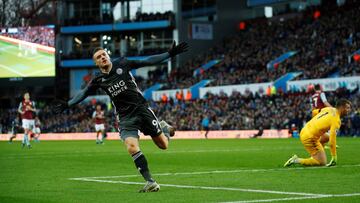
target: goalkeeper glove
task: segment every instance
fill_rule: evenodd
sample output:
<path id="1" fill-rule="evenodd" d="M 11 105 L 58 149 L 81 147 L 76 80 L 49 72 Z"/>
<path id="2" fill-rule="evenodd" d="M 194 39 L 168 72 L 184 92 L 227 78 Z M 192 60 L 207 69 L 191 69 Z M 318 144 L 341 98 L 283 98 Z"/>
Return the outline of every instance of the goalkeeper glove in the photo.
<path id="1" fill-rule="evenodd" d="M 61 100 L 57 100 L 55 101 L 54 102 L 53 107 L 53 111 L 57 114 L 61 113 L 62 112 L 67 108 L 69 107 L 66 101 Z"/>
<path id="2" fill-rule="evenodd" d="M 171 47 L 168 51 L 168 52 L 171 58 L 172 57 L 173 57 L 181 53 L 188 51 L 189 46 L 188 45 L 186 42 L 183 42 L 177 45 L 175 41 L 173 41 L 173 43 Z"/>
<path id="3" fill-rule="evenodd" d="M 337 164 L 337 156 L 332 156 L 332 158 L 330 162 L 325 166 L 329 167 L 334 166 Z"/>

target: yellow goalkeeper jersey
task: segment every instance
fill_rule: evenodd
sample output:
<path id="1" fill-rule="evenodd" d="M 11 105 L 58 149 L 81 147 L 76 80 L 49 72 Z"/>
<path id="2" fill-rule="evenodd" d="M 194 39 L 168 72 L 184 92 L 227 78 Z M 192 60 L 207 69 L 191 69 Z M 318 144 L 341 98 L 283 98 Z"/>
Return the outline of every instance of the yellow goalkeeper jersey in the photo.
<path id="1" fill-rule="evenodd" d="M 340 116 L 336 108 L 330 107 L 326 107 L 321 110 L 321 112 L 314 117 L 308 122 L 306 124 L 304 128 L 304 130 L 308 133 L 305 133 L 303 138 L 307 138 L 317 140 L 324 134 L 329 131 L 330 135 L 330 142 L 329 140 L 331 152 L 332 155 L 336 155 L 336 136 L 341 125 L 341 121 Z"/>

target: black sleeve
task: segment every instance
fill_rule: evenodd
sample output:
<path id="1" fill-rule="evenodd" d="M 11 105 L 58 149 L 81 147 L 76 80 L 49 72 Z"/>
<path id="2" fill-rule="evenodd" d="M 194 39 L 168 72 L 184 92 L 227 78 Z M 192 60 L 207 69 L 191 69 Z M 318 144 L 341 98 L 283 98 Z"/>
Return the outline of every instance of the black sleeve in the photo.
<path id="1" fill-rule="evenodd" d="M 140 68 L 145 66 L 154 65 L 159 63 L 169 58 L 170 58 L 170 54 L 167 52 L 164 53 L 156 55 L 152 55 L 143 60 L 129 60 L 127 61 L 130 67 L 130 69 L 135 69 Z"/>
<path id="2" fill-rule="evenodd" d="M 70 107 L 79 103 L 84 100 L 87 96 L 94 92 L 98 87 L 98 86 L 94 79 L 83 89 L 75 95 L 72 99 L 67 102 L 69 107 Z"/>

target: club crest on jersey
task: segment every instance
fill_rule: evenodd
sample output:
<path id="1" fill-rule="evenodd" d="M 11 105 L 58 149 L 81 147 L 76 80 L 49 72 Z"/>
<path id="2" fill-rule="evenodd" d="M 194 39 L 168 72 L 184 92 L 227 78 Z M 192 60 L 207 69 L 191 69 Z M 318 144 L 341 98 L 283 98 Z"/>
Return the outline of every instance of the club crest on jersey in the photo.
<path id="1" fill-rule="evenodd" d="M 119 76 L 120 75 L 123 73 L 123 69 L 119 68 L 117 70 L 116 68 L 116 72 Z"/>
<path id="2" fill-rule="evenodd" d="M 152 124 L 155 126 L 159 123 L 155 120 L 152 120 Z"/>

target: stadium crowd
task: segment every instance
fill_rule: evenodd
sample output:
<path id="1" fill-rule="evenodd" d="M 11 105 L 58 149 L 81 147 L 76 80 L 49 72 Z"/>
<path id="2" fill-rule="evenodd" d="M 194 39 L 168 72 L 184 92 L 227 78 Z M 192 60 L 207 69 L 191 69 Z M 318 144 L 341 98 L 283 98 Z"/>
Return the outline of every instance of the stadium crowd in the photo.
<path id="1" fill-rule="evenodd" d="M 160 75 L 146 79 L 139 78 L 138 85 L 144 90 L 156 83 L 163 83 L 162 89 L 170 89 L 187 88 L 204 79 L 212 80 L 209 86 L 255 83 L 274 81 L 286 73 L 294 71 L 302 71 L 297 79 L 325 78 L 337 73 L 339 76 L 360 75 L 360 61 L 353 61 L 349 64 L 349 56 L 355 51 L 359 49 L 360 39 L 360 32 L 356 26 L 360 23 L 360 19 L 352 17 L 360 12 L 360 5 L 348 5 L 332 10 L 325 10 L 321 16 L 314 17 L 314 13 L 318 8 L 313 8 L 301 13 L 289 14 L 271 19 L 257 19 L 248 21 L 246 30 L 239 31 L 238 35 L 225 38 L 221 43 L 188 61 L 182 67 L 173 69 L 170 73 L 162 70 Z M 221 59 L 222 62 L 194 77 L 194 70 L 214 59 Z M 63 59 L 84 58 L 91 58 L 91 47 L 89 49 L 67 55 L 63 55 Z M 296 54 L 283 62 L 268 66 L 268 62 L 289 51 L 296 51 Z M 149 55 L 167 51 L 164 49 L 158 48 L 139 53 L 129 51 L 128 56 L 141 55 Z M 147 16 L 152 16 L 139 13 L 134 21 L 138 21 Z M 119 49 L 113 52 L 113 56 L 120 56 Z M 169 16 L 173 15 L 170 11 Z"/>
<path id="2" fill-rule="evenodd" d="M 209 130 L 235 130 L 258 129 L 261 127 L 264 129 L 289 129 L 293 123 L 300 130 L 305 122 L 310 119 L 311 113 L 311 106 L 309 102 L 309 98 L 310 94 L 305 92 L 298 92 L 285 94 L 281 92 L 270 96 L 258 93 L 254 94 L 250 92 L 243 94 L 234 91 L 230 96 L 223 93 L 219 95 L 207 94 L 205 99 L 192 100 L 188 101 L 183 100 L 171 99 L 167 102 L 161 102 L 150 101 L 150 105 L 155 112 L 159 119 L 163 119 L 170 123 L 179 130 L 202 130 L 201 124 L 203 119 L 209 119 Z M 84 105 L 79 105 L 64 112 L 61 116 L 57 116 L 52 112 L 51 107 L 44 105 L 44 107 L 39 109 L 38 115 L 42 123 L 42 132 L 94 132 L 93 121 L 91 117 L 96 104 L 91 102 Z M 333 92 L 327 92 L 328 101 L 334 105 L 335 99 L 340 97 L 349 98 L 353 103 L 353 109 L 351 114 L 342 120 L 343 124 L 341 130 L 341 135 L 360 136 L 360 95 L 357 89 L 355 93 L 343 88 Z M 1 120 L 2 132 L 8 132 L 11 126 L 11 122 L 17 115 L 17 109 L 9 109 L 1 112 Z M 106 112 L 107 131 L 111 132 L 117 132 L 116 120 L 112 110 L 108 109 Z M 103 109 L 107 109 L 107 105 L 103 103 Z"/>
<path id="3" fill-rule="evenodd" d="M 261 127 L 264 129 L 283 129 L 290 128 L 291 124 L 295 124 L 298 129 L 301 129 L 304 123 L 311 118 L 311 106 L 309 102 L 310 94 L 305 92 L 298 92 L 285 94 L 281 93 L 269 96 L 265 95 L 248 93 L 242 95 L 238 92 L 233 92 L 232 95 L 226 95 L 223 93 L 219 95 L 208 94 L 206 99 L 195 100 L 191 101 L 171 101 L 167 103 L 155 102 L 151 103 L 152 107 L 156 112 L 159 117 L 168 121 L 174 125 L 177 129 L 184 130 L 201 130 L 200 124 L 203 117 L 207 116 L 210 121 L 209 130 L 227 130 L 250 129 L 257 129 Z M 342 97 L 349 98 L 353 103 L 353 111 L 351 115 L 345 118 L 343 122 L 348 124 L 346 135 L 360 135 L 360 93 L 351 93 L 345 89 L 339 89 L 335 92 L 331 92 L 327 93 L 329 102 L 335 104 L 335 98 Z"/>
<path id="4" fill-rule="evenodd" d="M 173 69 L 169 76 L 163 79 L 144 81 L 149 85 L 159 82 L 165 84 L 162 89 L 188 88 L 203 79 L 214 79 L 210 86 L 266 82 L 275 80 L 288 72 L 295 71 L 302 71 L 299 79 L 322 78 L 338 73 L 342 76 L 360 74 L 360 62 L 349 63 L 349 56 L 359 48 L 360 40 L 360 33 L 356 25 L 360 24 L 360 19 L 352 17 L 360 12 L 360 7 L 358 5 L 354 7 L 345 7 L 332 11 L 327 11 L 321 18 L 314 19 L 312 10 L 299 14 L 293 15 L 290 19 L 284 20 L 280 20 L 286 17 L 273 20 L 257 19 L 248 22 L 249 27 L 246 31 L 242 31 L 237 35 L 224 39 L 222 43 L 210 49 L 206 53 L 191 60 L 178 69 Z M 213 59 L 222 59 L 222 63 L 216 65 L 210 69 L 195 77 L 193 75 L 194 70 Z M 276 64 L 272 67 L 267 67 L 267 63 L 288 51 L 297 51 L 297 54 L 281 63 Z"/>
<path id="5" fill-rule="evenodd" d="M 54 47 L 55 40 L 55 36 L 54 29 L 46 26 L 29 26 L 27 27 L 19 27 L 17 28 L 17 32 L 7 33 L 1 33 L 1 35 L 25 41 L 43 45 L 47 46 Z"/>
<path id="6" fill-rule="evenodd" d="M 37 108 L 37 114 L 40 119 L 41 123 L 41 127 L 42 132 L 51 132 L 55 133 L 68 132 L 94 132 L 94 125 L 92 115 L 95 109 L 95 105 L 90 103 L 84 105 L 79 105 L 75 108 L 68 109 L 60 116 L 54 113 L 50 105 L 45 105 L 41 108 Z M 1 109 L 0 114 L 3 115 L 0 120 L 0 133 L 6 133 L 11 131 L 11 123 L 17 116 L 19 119 L 19 115 L 17 112 L 17 108 L 10 109 Z M 106 111 L 107 124 L 109 125 L 107 130 L 110 132 L 116 131 L 115 118 L 112 111 Z"/>

